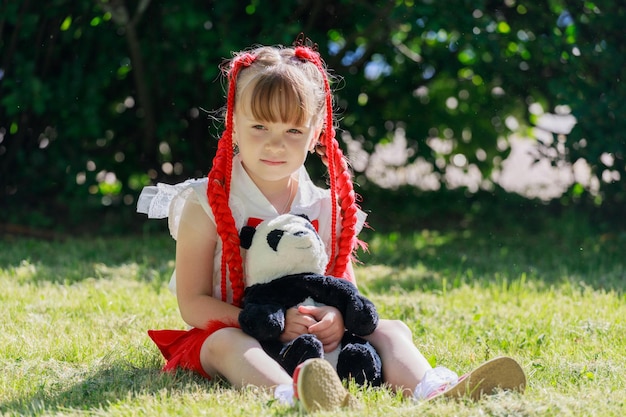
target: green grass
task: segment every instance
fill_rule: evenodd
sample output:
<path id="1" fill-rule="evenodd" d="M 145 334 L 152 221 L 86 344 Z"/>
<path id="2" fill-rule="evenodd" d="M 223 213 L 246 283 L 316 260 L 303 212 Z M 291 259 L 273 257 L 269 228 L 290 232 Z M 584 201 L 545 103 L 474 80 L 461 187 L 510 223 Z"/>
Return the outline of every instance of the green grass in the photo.
<path id="1" fill-rule="evenodd" d="M 371 253 L 362 255 L 357 273 L 362 291 L 376 302 L 382 317 L 403 319 L 413 331 L 415 342 L 432 364 L 443 365 L 462 373 L 497 355 L 511 355 L 521 363 L 529 378 L 525 395 L 503 394 L 476 403 L 447 401 L 417 404 L 402 399 L 388 390 L 351 388 L 366 406 L 366 415 L 545 416 L 579 415 L 618 416 L 626 414 L 626 310 L 624 252 L 626 234 L 599 234 L 579 223 L 556 221 L 553 227 L 528 231 L 520 227 L 382 234 L 367 233 Z M 234 390 L 222 382 L 209 382 L 188 373 L 161 374 L 162 358 L 145 333 L 149 328 L 183 328 L 174 299 L 166 287 L 172 270 L 174 246 L 166 232 L 155 236 L 102 239 L 76 239 L 54 242 L 17 238 L 0 239 L 0 415 L 73 416 L 201 415 L 212 416 L 298 416 L 298 411 L 273 403 L 271 395 L 258 389 Z M 327 415 L 360 415 L 364 412 L 334 412 Z"/>

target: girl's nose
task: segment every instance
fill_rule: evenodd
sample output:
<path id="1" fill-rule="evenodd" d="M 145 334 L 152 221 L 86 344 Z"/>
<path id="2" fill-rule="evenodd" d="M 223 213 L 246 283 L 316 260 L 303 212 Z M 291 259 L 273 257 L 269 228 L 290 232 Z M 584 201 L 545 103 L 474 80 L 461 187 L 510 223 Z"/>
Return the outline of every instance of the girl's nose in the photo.
<path id="1" fill-rule="evenodd" d="M 271 137 L 266 141 L 265 146 L 266 149 L 274 152 L 282 150 L 284 147 L 283 139 L 282 138 L 279 134 L 274 134 L 276 135 L 271 135 Z"/>

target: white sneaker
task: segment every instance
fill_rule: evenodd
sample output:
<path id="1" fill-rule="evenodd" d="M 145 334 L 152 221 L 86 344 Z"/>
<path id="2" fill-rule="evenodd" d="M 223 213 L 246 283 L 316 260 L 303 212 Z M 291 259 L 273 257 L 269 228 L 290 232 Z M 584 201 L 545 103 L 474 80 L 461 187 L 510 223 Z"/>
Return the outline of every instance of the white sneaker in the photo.
<path id="1" fill-rule="evenodd" d="M 274 397 L 279 403 L 279 404 L 292 406 L 295 405 L 295 400 L 294 396 L 295 396 L 293 384 L 282 384 L 275 387 L 274 393 Z"/>
<path id="2" fill-rule="evenodd" d="M 486 395 L 492 395 L 501 391 L 511 391 L 523 393 L 526 385 L 526 378 L 522 367 L 513 359 L 509 357 L 498 357 L 488 361 L 457 379 L 455 372 L 442 368 L 436 368 L 426 372 L 425 376 L 414 392 L 416 399 L 425 399 L 430 400 L 441 397 L 450 398 L 468 398 L 475 401 L 479 400 Z"/>
<path id="3" fill-rule="evenodd" d="M 418 400 L 425 400 L 447 389 L 452 387 L 458 383 L 459 379 L 458 375 L 454 372 L 444 367 L 436 367 L 426 371 L 422 380 L 416 387 L 414 391 L 414 398 Z"/>

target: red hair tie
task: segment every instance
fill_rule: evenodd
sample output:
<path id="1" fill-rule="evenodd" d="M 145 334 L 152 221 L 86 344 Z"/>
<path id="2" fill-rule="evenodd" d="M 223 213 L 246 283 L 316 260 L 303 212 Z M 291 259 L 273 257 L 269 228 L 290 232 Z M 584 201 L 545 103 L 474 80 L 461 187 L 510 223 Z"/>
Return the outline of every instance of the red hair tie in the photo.
<path id="1" fill-rule="evenodd" d="M 233 59 L 233 67 L 234 67 L 242 65 L 246 67 L 250 66 L 254 61 L 256 57 L 255 55 L 246 52 L 241 54 L 237 56 Z"/>
<path id="2" fill-rule="evenodd" d="M 239 71 L 243 68 L 248 67 L 255 61 L 256 57 L 255 55 L 246 52 L 241 54 L 237 56 L 232 60 L 231 67 L 229 74 L 231 80 L 235 79 Z"/>
<path id="3" fill-rule="evenodd" d="M 307 46 L 296 46 L 295 49 L 295 56 L 300 59 L 309 61 L 317 65 L 321 64 L 320 55 L 314 50 Z"/>

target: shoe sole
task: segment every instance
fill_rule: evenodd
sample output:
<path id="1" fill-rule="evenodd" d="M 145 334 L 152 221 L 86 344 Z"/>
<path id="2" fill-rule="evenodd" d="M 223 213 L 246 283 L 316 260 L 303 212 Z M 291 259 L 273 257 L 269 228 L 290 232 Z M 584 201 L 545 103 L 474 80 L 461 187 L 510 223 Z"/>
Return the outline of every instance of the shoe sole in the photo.
<path id="1" fill-rule="evenodd" d="M 307 360 L 298 366 L 294 372 L 294 389 L 296 397 L 307 412 L 324 411 L 328 411 L 338 409 L 342 407 L 355 407 L 354 399 L 344 387 L 335 370 L 326 360 L 316 358 Z"/>
<path id="2" fill-rule="evenodd" d="M 443 397 L 446 398 L 469 398 L 475 401 L 479 400 L 482 396 L 494 394 L 500 390 L 507 391 L 515 391 L 520 393 L 524 392 L 526 384 L 526 378 L 523 370 L 519 364 L 513 359 L 509 357 L 499 357 L 484 363 L 474 370 L 462 376 L 460 382 L 454 386 L 433 397 L 429 400 Z"/>

